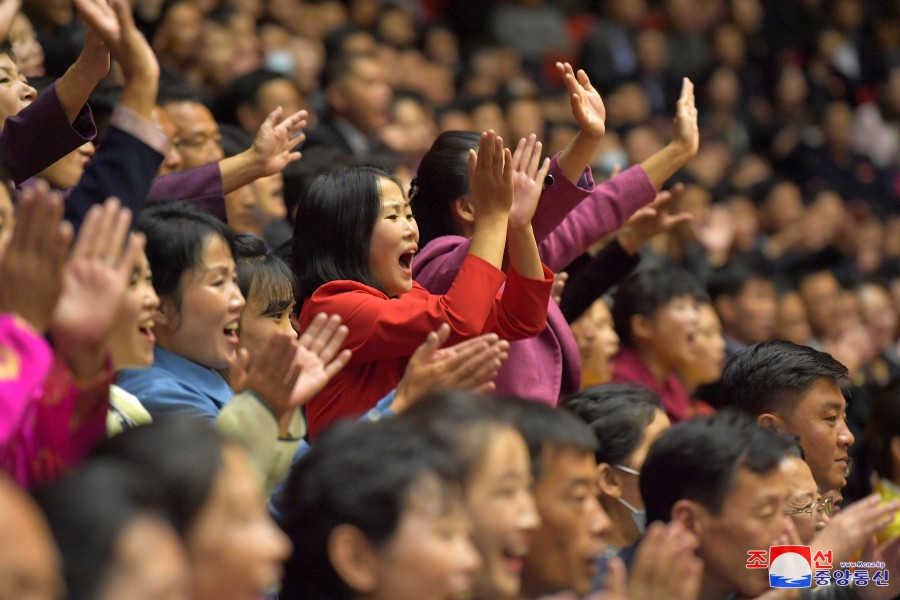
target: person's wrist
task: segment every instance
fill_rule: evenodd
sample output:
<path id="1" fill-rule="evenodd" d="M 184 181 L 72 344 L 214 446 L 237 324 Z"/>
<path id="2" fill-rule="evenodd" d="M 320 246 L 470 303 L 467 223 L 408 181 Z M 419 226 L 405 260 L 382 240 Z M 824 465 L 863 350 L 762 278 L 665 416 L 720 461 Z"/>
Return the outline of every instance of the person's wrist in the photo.
<path id="1" fill-rule="evenodd" d="M 696 152 L 691 144 L 678 139 L 674 139 L 667 145 L 675 161 L 679 166 L 683 166 L 685 164 L 696 155 Z"/>

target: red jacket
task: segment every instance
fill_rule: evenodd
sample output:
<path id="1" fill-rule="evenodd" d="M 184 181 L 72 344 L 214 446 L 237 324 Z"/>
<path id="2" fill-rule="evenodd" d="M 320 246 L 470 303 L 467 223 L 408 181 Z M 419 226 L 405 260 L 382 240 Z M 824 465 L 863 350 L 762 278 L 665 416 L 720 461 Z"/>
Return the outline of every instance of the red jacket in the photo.
<path id="1" fill-rule="evenodd" d="M 392 299 L 376 289 L 354 281 L 334 281 L 320 287 L 304 304 L 299 321 L 301 329 L 305 329 L 317 313 L 339 314 L 350 332 L 344 346 L 354 351 L 350 363 L 306 407 L 310 439 L 337 419 L 357 417 L 371 408 L 398 384 L 409 358 L 430 332 L 446 322 L 451 328 L 450 345 L 475 336 L 492 332 L 507 340 L 523 339 L 539 334 L 546 326 L 547 310 L 553 274 L 544 266 L 544 280 L 529 280 L 510 269 L 508 276 L 477 256 L 468 255 L 452 285 L 445 295 L 433 295 L 413 281 L 412 291 Z M 504 292 L 497 293 L 505 280 L 506 284 Z"/>

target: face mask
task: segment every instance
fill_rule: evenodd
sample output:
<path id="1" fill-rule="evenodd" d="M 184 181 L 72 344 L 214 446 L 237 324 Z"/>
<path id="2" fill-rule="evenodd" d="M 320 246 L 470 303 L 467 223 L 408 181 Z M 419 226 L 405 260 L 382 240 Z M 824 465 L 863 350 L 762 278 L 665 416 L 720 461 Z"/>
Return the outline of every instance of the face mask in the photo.
<path id="1" fill-rule="evenodd" d="M 646 511 L 642 509 L 638 509 L 626 501 L 621 497 L 617 498 L 617 500 L 629 509 L 633 521 L 639 532 L 643 535 L 646 529 Z M 613 467 L 619 470 L 636 476 L 640 476 L 640 472 L 627 466 L 614 464 Z"/>
<path id="2" fill-rule="evenodd" d="M 594 164 L 593 168 L 607 176 L 609 176 L 618 165 L 623 172 L 629 166 L 627 153 L 622 149 L 613 149 L 601 155 Z"/>
<path id="3" fill-rule="evenodd" d="M 265 59 L 265 65 L 267 69 L 277 72 L 289 77 L 293 77 L 295 70 L 295 65 L 293 56 L 291 52 L 286 50 L 275 50 L 266 54 Z"/>

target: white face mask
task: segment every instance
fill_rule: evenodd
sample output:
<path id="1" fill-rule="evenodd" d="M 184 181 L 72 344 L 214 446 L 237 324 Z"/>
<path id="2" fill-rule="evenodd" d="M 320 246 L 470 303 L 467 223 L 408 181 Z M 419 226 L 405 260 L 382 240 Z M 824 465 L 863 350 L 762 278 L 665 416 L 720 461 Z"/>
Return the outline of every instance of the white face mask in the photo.
<path id="1" fill-rule="evenodd" d="M 646 511 L 635 507 L 626 501 L 621 497 L 617 498 L 617 500 L 629 509 L 633 521 L 640 534 L 643 535 L 646 529 Z M 641 472 L 623 465 L 613 464 L 612 467 L 622 471 L 639 477 Z"/>

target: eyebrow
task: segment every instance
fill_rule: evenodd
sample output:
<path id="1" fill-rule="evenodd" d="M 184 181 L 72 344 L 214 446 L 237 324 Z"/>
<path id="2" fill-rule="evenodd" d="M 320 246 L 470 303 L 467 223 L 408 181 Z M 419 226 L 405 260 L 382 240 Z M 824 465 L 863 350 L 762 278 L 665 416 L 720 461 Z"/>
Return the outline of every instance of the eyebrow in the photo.
<path id="1" fill-rule="evenodd" d="M 410 206 L 409 202 L 403 202 L 402 204 L 399 202 L 392 202 L 383 204 L 383 208 L 386 209 L 399 210 L 407 208 Z"/>
<path id="2" fill-rule="evenodd" d="M 296 301 L 292 298 L 286 299 L 277 299 L 277 298 L 269 301 L 262 312 L 259 314 L 264 315 L 269 315 L 281 313 L 294 305 Z"/>
<path id="3" fill-rule="evenodd" d="M 840 403 L 832 401 L 828 401 L 823 406 L 823 410 L 830 410 L 843 411 L 846 407 L 846 403 Z"/>

